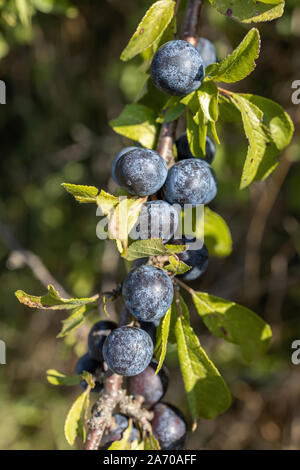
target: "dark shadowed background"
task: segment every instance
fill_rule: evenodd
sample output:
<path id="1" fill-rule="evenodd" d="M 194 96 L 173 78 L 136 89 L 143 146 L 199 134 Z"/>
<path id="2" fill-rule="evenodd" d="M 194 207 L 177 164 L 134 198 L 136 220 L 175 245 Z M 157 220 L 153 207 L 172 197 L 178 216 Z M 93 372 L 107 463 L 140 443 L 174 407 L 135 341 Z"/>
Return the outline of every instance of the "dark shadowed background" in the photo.
<path id="1" fill-rule="evenodd" d="M 39 278 L 43 274 L 35 253 L 62 287 L 71 295 L 84 297 L 111 288 L 124 278 L 126 271 L 113 242 L 101 242 L 96 237 L 97 220 L 94 205 L 78 205 L 59 185 L 64 181 L 111 190 L 110 165 L 115 153 L 130 142 L 113 133 L 107 122 L 119 114 L 125 104 L 133 101 L 144 80 L 137 61 L 121 63 L 119 56 L 143 14 L 152 2 L 148 0 L 117 0 L 87 1 L 33 0 L 36 9 L 31 26 L 20 23 L 14 8 L 14 1 L 0 2 L 0 77 L 7 85 L 7 104 L 0 107 L 0 296 L 0 338 L 7 344 L 7 365 L 0 365 L 0 449 L 69 449 L 63 434 L 64 419 L 72 402 L 79 392 L 75 387 L 54 387 L 47 383 L 45 371 L 51 367 L 72 374 L 77 358 L 85 351 L 88 323 L 64 339 L 56 339 L 65 312 L 35 311 L 20 305 L 13 294 L 19 288 L 38 295 L 46 291 Z M 211 259 L 208 271 L 193 287 L 240 302 L 257 312 L 271 324 L 274 336 L 270 352 L 258 362 L 248 365 L 243 362 L 236 347 L 212 337 L 194 311 L 192 320 L 202 343 L 224 376 L 234 396 L 233 405 L 227 413 L 212 421 L 200 420 L 197 431 L 188 438 L 187 449 L 300 449 L 300 367 L 291 363 L 291 341 L 300 338 L 299 248 L 300 168 L 297 163 L 300 153 L 300 106 L 292 103 L 292 82 L 300 79 L 300 8 L 298 0 L 288 0 L 284 16 L 276 22 L 258 25 L 262 39 L 262 48 L 256 71 L 237 86 L 238 90 L 262 95 L 277 101 L 292 115 L 296 128 L 294 142 L 282 156 L 276 172 L 266 182 L 253 184 L 249 190 L 239 191 L 239 178 L 248 145 L 239 126 L 229 125 L 217 127 L 223 143 L 218 148 L 214 165 L 219 181 L 219 193 L 211 206 L 229 223 L 234 241 L 233 252 L 227 259 Z M 201 21 L 201 34 L 215 42 L 220 60 L 239 43 L 249 28 L 217 14 L 206 2 Z M 188 414 L 175 351 L 170 350 L 167 359 L 172 379 L 167 399 Z M 25 265 L 22 248 L 32 253 L 24 253 L 38 272 Z M 113 319 L 120 313 L 120 305 L 109 307 Z"/>

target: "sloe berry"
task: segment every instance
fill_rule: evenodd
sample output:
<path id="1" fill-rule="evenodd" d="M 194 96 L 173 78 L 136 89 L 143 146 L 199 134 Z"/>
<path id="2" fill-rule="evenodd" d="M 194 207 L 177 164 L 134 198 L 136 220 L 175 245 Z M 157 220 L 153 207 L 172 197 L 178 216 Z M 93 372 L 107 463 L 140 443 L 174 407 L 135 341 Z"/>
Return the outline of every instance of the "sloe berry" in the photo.
<path id="1" fill-rule="evenodd" d="M 178 160 L 181 160 L 189 158 L 193 158 L 194 156 L 191 151 L 190 148 L 188 141 L 187 135 L 188 134 L 184 133 L 176 140 L 176 144 L 178 156 Z M 213 162 L 215 156 L 216 150 L 215 146 L 212 140 L 207 135 L 206 140 L 206 154 L 204 158 L 203 159 L 210 164 Z"/>
<path id="2" fill-rule="evenodd" d="M 102 320 L 93 325 L 89 333 L 88 338 L 88 352 L 90 357 L 98 361 L 103 361 L 102 353 L 103 345 L 106 338 L 114 328 L 115 329 L 118 325 L 112 321 Z"/>
<path id="3" fill-rule="evenodd" d="M 114 423 L 108 431 L 103 436 L 101 442 L 101 447 L 108 446 L 113 442 L 117 441 L 122 439 L 124 431 L 128 428 L 129 422 L 128 417 L 122 414 L 118 413 L 113 415 Z M 131 442 L 138 439 L 138 432 L 137 428 L 133 424 L 129 440 Z"/>
<path id="4" fill-rule="evenodd" d="M 112 161 L 111 173 L 113 180 L 118 184 L 119 184 L 117 180 L 115 172 L 117 163 L 121 157 L 122 156 L 126 153 L 132 150 L 134 150 L 139 147 L 132 146 L 130 146 L 121 150 L 114 158 L 113 163 Z"/>
<path id="5" fill-rule="evenodd" d="M 156 193 L 163 185 L 166 179 L 168 170 L 167 165 L 163 158 L 156 152 L 148 149 L 136 148 L 122 155 L 118 160 L 115 167 L 115 175 L 119 185 L 130 194 L 142 197 Z"/>
<path id="6" fill-rule="evenodd" d="M 212 42 L 205 38 L 201 37 L 199 39 L 198 37 L 196 48 L 203 60 L 205 68 L 213 63 L 217 62 L 217 56 L 215 47 Z"/>
<path id="7" fill-rule="evenodd" d="M 143 406 L 151 406 L 153 405 L 163 398 L 167 390 L 169 380 L 168 375 L 164 367 L 159 370 L 158 374 L 155 374 L 158 365 L 157 361 L 153 359 L 147 368 L 140 374 L 130 378 L 128 382 L 128 390 L 130 394 L 134 396 L 141 395 L 144 399 Z"/>
<path id="8" fill-rule="evenodd" d="M 154 436 L 159 440 L 162 450 L 179 450 L 183 448 L 186 439 L 187 429 L 185 420 L 181 412 L 176 408 L 168 404 L 160 402 L 153 406 L 154 417 L 151 423 Z"/>
<path id="9" fill-rule="evenodd" d="M 124 302 L 129 312 L 139 320 L 146 321 L 154 321 L 164 316 L 168 310 L 172 302 L 174 293 L 173 285 L 169 276 L 162 270 L 152 266 L 147 265 L 143 265 L 129 272 L 124 282 L 122 291 Z"/>
<path id="10" fill-rule="evenodd" d="M 208 252 L 207 248 L 204 243 L 201 249 L 191 250 L 187 250 L 178 254 L 179 259 L 191 267 L 191 269 L 185 273 L 177 276 L 186 281 L 191 281 L 195 280 L 201 276 L 206 270 L 208 266 Z M 174 243 L 179 244 L 188 245 L 191 241 L 183 237 L 183 239 L 179 241 L 176 240 Z"/>
<path id="11" fill-rule="evenodd" d="M 178 96 L 182 96 L 187 95 L 198 89 L 201 85 L 205 75 L 205 69 L 203 61 L 197 49 L 187 42 L 182 40 L 172 40 L 161 46 L 155 54 L 151 64 L 150 73 L 152 79 L 154 83 L 159 89 L 168 94 Z"/>
<path id="12" fill-rule="evenodd" d="M 150 363 L 153 353 L 153 344 L 149 335 L 141 329 L 136 327 L 122 326 L 112 331 L 110 335 L 106 338 L 103 349 L 103 356 L 109 368 L 115 373 L 126 376 L 132 376 L 141 373 Z"/>
<path id="13" fill-rule="evenodd" d="M 213 171 L 208 163 L 200 159 L 190 158 L 177 162 L 169 171 L 168 176 L 165 184 L 163 188 L 163 193 L 166 200 L 171 204 L 177 203 L 181 205 L 190 204 L 194 207 L 200 204 L 208 204 L 215 196 L 217 192 L 217 188 L 216 179 Z"/>
<path id="14" fill-rule="evenodd" d="M 95 386 L 92 390 L 92 392 L 100 393 L 101 392 L 103 388 L 103 384 L 100 382 L 96 380 L 98 375 L 103 369 L 102 370 L 102 365 L 100 362 L 93 359 L 88 355 L 90 354 L 86 354 L 79 358 L 79 359 L 76 366 L 76 374 L 80 375 L 85 371 L 90 373 L 93 375 L 95 382 Z M 82 380 L 80 383 L 81 388 L 84 390 L 87 388 L 87 384 L 85 380 Z"/>
<path id="15" fill-rule="evenodd" d="M 178 213 L 175 208 L 165 201 L 159 200 L 153 200 L 155 201 L 150 201 L 144 204 L 141 210 L 136 224 L 130 234 L 131 238 L 144 240 L 147 239 L 153 239 L 162 238 L 166 243 L 174 234 L 178 225 Z"/>

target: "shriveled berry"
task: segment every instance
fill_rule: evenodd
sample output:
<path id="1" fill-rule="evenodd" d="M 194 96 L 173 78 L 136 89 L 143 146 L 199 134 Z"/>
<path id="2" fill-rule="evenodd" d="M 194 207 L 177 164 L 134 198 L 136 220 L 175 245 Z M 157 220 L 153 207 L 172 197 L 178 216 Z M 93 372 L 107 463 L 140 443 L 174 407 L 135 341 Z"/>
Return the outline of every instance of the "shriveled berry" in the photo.
<path id="1" fill-rule="evenodd" d="M 118 413 L 113 416 L 114 423 L 108 431 L 108 432 L 104 433 L 103 437 L 101 441 L 101 447 L 109 446 L 111 443 L 122 439 L 124 431 L 128 428 L 129 424 L 129 419 L 123 414 Z M 131 442 L 138 439 L 138 430 L 133 424 L 129 439 L 129 442 Z"/>
<path id="2" fill-rule="evenodd" d="M 123 326 L 112 331 L 110 335 L 106 338 L 103 349 L 103 357 L 109 368 L 115 373 L 126 376 L 132 376 L 141 373 L 150 363 L 153 353 L 153 343 L 148 333 L 139 328 L 135 327 Z"/>
<path id="3" fill-rule="evenodd" d="M 176 408 L 168 404 L 160 402 L 153 406 L 154 417 L 151 423 L 154 435 L 158 440 L 161 446 L 162 450 L 179 450 L 183 448 L 186 438 L 187 432 L 187 428 L 185 420 L 181 412 Z"/>
<path id="4" fill-rule="evenodd" d="M 130 313 L 135 316 L 138 320 L 147 321 L 154 321 L 164 316 L 171 305 L 173 298 L 174 291 L 172 282 L 169 276 L 162 270 L 152 266 L 147 265 L 143 265 L 129 272 L 124 282 L 122 290 L 123 298 L 126 306 Z"/>
<path id="5" fill-rule="evenodd" d="M 169 379 L 165 368 L 164 367 L 159 370 L 158 374 L 155 373 L 158 365 L 157 361 L 153 359 L 147 368 L 140 374 L 130 378 L 128 382 L 128 389 L 129 393 L 135 397 L 139 395 L 144 398 L 143 406 L 151 406 L 161 400 L 167 391 Z"/>

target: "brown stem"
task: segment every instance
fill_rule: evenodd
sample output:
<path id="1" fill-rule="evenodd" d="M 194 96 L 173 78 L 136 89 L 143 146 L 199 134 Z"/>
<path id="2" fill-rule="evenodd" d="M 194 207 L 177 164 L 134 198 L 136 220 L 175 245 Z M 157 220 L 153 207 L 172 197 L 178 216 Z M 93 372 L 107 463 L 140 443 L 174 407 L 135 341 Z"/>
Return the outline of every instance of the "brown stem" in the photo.
<path id="1" fill-rule="evenodd" d="M 198 29 L 199 22 L 202 4 L 202 0 L 190 0 L 188 3 L 185 20 L 183 38 L 195 47 L 197 43 Z"/>
<path id="2" fill-rule="evenodd" d="M 183 282 L 181 280 L 177 279 L 176 278 L 176 282 L 190 294 L 193 295 L 195 294 L 195 291 Z"/>
<path id="3" fill-rule="evenodd" d="M 189 0 L 186 12 L 186 15 L 184 25 L 184 30 L 183 39 L 185 40 L 194 46 L 196 46 L 197 40 L 197 34 L 200 17 L 201 8 L 202 4 L 202 0 Z M 164 159 L 169 167 L 173 165 L 174 163 L 173 145 L 176 134 L 177 120 L 171 122 L 162 124 L 160 134 L 157 151 Z M 175 11 L 177 12 L 180 2 L 177 0 L 176 5 Z"/>
<path id="4" fill-rule="evenodd" d="M 121 397 L 121 392 L 122 376 L 114 374 L 107 378 L 105 382 L 104 394 L 98 401 L 94 407 L 92 417 L 89 422 L 89 430 L 85 446 L 85 450 L 96 450 L 98 449 L 104 432 L 112 417 L 112 414 Z"/>

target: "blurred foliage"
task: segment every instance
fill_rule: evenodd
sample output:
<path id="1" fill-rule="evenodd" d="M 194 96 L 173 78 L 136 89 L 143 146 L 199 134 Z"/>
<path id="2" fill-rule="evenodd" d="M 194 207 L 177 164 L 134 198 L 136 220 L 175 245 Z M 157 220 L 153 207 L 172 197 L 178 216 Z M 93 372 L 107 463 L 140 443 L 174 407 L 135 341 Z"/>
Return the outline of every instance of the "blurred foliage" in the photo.
<path id="1" fill-rule="evenodd" d="M 124 277 L 125 269 L 112 244 L 100 242 L 95 236 L 97 220 L 94 206 L 79 206 L 59 185 L 64 181 L 80 184 L 91 184 L 110 191 L 114 184 L 110 178 L 110 164 L 117 151 L 129 142 L 113 133 L 108 124 L 138 93 L 144 81 L 144 74 L 135 60 L 128 64 L 121 63 L 119 57 L 140 18 L 152 2 L 148 0 L 67 1 L 63 0 L 0 0 L 0 78 L 7 84 L 7 104 L 1 107 L 0 118 L 1 148 L 0 171 L 1 178 L 0 223 L 9 226 L 22 246 L 38 255 L 56 279 L 71 295 L 85 297 L 112 287 Z M 300 9 L 298 0 L 288 0 L 284 16 L 276 22 L 258 25 L 262 39 L 262 52 L 255 72 L 232 90 L 258 94 L 277 101 L 291 114 L 296 126 L 294 141 L 272 178 L 243 191 L 239 191 L 239 178 L 247 143 L 235 125 L 229 124 L 218 130 L 223 144 L 218 149 L 214 166 L 220 182 L 218 195 L 212 206 L 227 221 L 233 234 L 233 254 L 228 258 L 211 260 L 206 277 L 194 283 L 193 288 L 237 301 L 255 310 L 272 325 L 274 336 L 271 352 L 257 364 L 244 365 L 236 347 L 209 336 L 200 319 L 195 315 L 193 321 L 201 342 L 219 366 L 232 390 L 235 399 L 232 409 L 212 422 L 201 421 L 198 430 L 190 438 L 187 448 L 299 448 L 300 390 L 296 367 L 290 361 L 292 340 L 300 337 L 298 314 L 300 305 L 299 272 L 299 171 L 300 138 L 299 133 L 300 107 L 291 103 L 291 82 L 300 78 Z M 1 298 L 0 337 L 7 345 L 7 365 L 0 365 L 0 449 L 58 449 L 69 448 L 63 435 L 63 421 L 71 403 L 78 393 L 77 387 L 55 388 L 46 382 L 46 370 L 54 368 L 72 375 L 77 356 L 84 353 L 87 327 L 80 328 L 65 339 L 56 339 L 62 318 L 60 312 L 32 311 L 19 304 L 12 293 L 19 288 L 42 295 L 46 290 L 7 243 L 0 225 L 0 294 Z M 201 34 L 215 42 L 221 60 L 244 36 L 249 27 L 234 22 L 210 8 L 207 1 L 201 24 Z M 259 229 L 261 222 L 266 225 L 262 242 L 255 250 L 246 238 L 250 226 Z M 187 412 L 183 388 L 170 389 L 166 398 Z M 174 381 L 179 377 L 176 355 L 171 346 L 166 358 Z M 259 268 L 255 279 L 245 268 L 245 257 L 249 253 L 257 258 Z M 256 209 L 263 196 L 262 212 L 257 215 Z M 118 311 L 118 306 L 108 308 L 114 318 Z M 274 187 L 278 195 L 272 203 Z"/>

